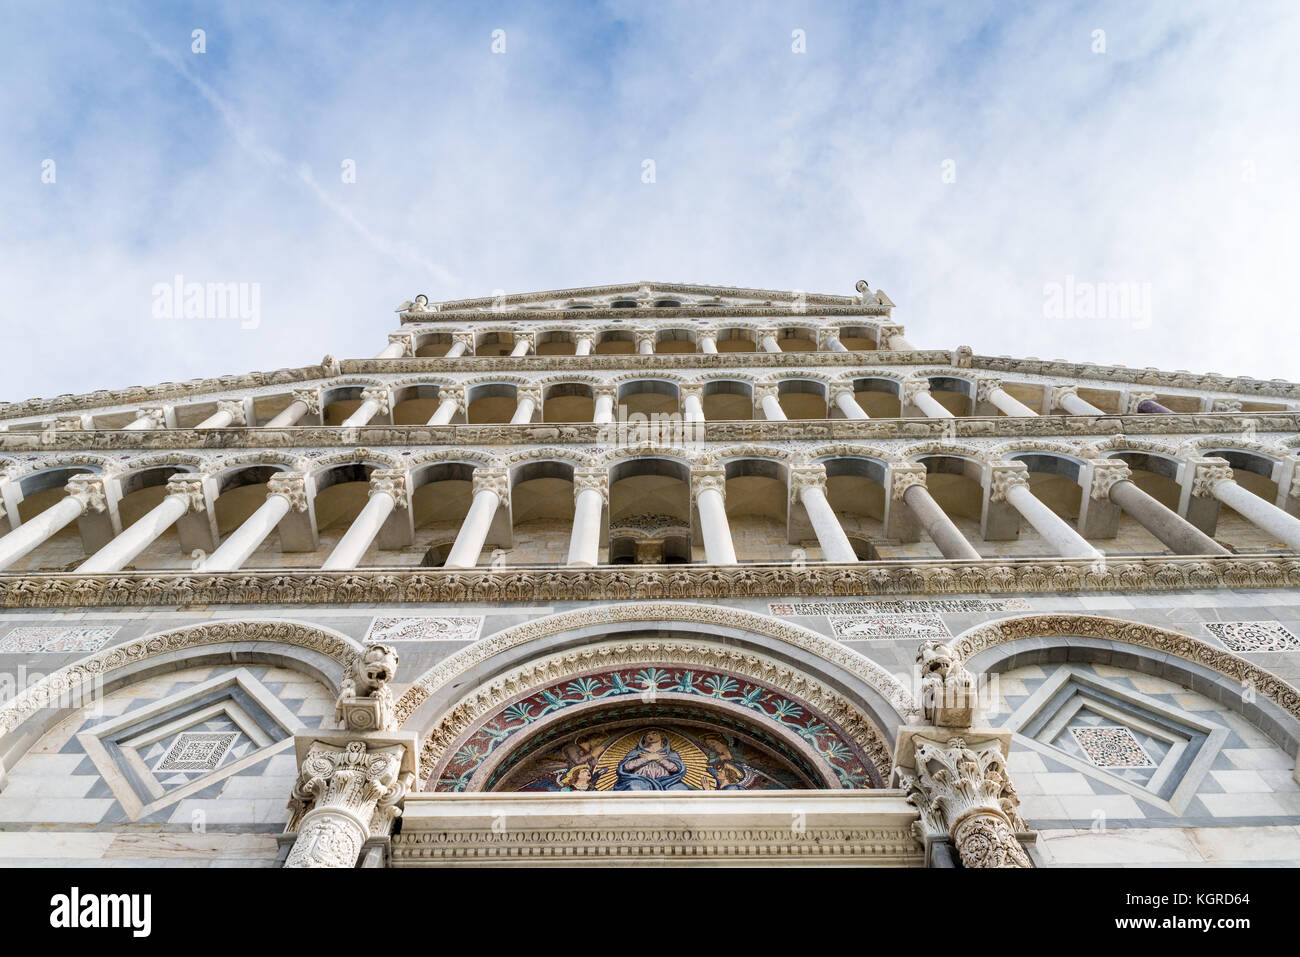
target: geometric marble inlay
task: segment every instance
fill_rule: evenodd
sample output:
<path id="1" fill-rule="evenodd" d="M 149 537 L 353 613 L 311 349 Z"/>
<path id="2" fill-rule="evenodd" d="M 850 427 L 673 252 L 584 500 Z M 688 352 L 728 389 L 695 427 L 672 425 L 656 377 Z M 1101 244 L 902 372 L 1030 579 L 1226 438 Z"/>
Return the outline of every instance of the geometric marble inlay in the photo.
<path id="1" fill-rule="evenodd" d="M 1154 763 L 1130 730 L 1122 726 L 1102 726 L 1098 727 L 1070 727 L 1070 731 L 1087 756 L 1096 766 L 1106 768 L 1155 767 Z"/>
<path id="2" fill-rule="evenodd" d="M 17 626 L 9 631 L 0 641 L 0 653 L 49 653 L 96 652 L 120 630 L 120 626 L 89 627 L 37 626 Z"/>
<path id="3" fill-rule="evenodd" d="M 238 732 L 187 732 L 178 735 L 171 747 L 154 768 L 154 772 L 195 771 L 207 771 L 216 769 L 239 736 Z"/>
<path id="4" fill-rule="evenodd" d="M 1300 649 L 1300 639 L 1279 623 L 1270 621 L 1207 622 L 1204 626 L 1230 650 L 1236 652 L 1254 652 L 1287 651 Z"/>
<path id="5" fill-rule="evenodd" d="M 367 635 L 367 640 L 372 642 L 405 641 L 477 641 L 483 621 L 483 616 L 460 616 L 456 617 L 378 617 L 374 619 Z"/>

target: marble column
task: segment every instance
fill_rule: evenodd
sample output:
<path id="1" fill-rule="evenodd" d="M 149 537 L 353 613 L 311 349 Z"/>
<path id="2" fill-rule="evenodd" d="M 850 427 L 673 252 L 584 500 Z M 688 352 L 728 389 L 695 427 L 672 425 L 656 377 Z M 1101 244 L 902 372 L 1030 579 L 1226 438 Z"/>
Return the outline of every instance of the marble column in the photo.
<path id="1" fill-rule="evenodd" d="M 754 395 L 763 414 L 767 420 L 778 421 L 786 420 L 787 417 L 780 405 L 778 385 L 773 384 L 756 384 L 754 388 Z"/>
<path id="2" fill-rule="evenodd" d="M 1037 498 L 1029 488 L 1028 469 L 1019 462 L 995 465 L 992 470 L 990 490 L 990 502 L 1007 502 L 1038 531 L 1047 543 L 1060 557 L 1101 559 L 1101 554 L 1094 548 L 1063 519 Z"/>
<path id="3" fill-rule="evenodd" d="M 1106 415 L 1104 411 L 1082 399 L 1077 394 L 1077 386 L 1067 386 L 1054 389 L 1052 400 L 1053 406 L 1062 408 L 1067 412 L 1074 415 Z"/>
<path id="4" fill-rule="evenodd" d="M 453 341 L 447 352 L 444 354 L 444 358 L 454 358 L 473 353 L 474 349 L 474 336 L 470 333 L 457 333 L 452 336 Z"/>
<path id="5" fill-rule="evenodd" d="M 190 510 L 203 511 L 207 504 L 205 477 L 195 473 L 186 473 L 168 480 L 167 495 L 159 504 L 114 538 L 77 568 L 77 574 L 94 574 L 117 572 L 134 559 Z"/>
<path id="6" fill-rule="evenodd" d="M 858 559 L 837 517 L 826 496 L 827 473 L 823 465 L 797 467 L 790 469 L 790 489 L 792 497 L 796 497 L 803 506 L 812 525 L 825 561 L 840 563 L 855 563 Z"/>
<path id="7" fill-rule="evenodd" d="M 575 512 L 567 563 L 571 566 L 594 566 L 598 564 L 600 540 L 602 530 L 601 515 L 608 502 L 608 484 L 607 473 L 602 469 L 575 469 L 574 478 Z"/>
<path id="8" fill-rule="evenodd" d="M 531 422 L 534 414 L 541 403 L 541 393 L 540 386 L 519 386 L 516 391 L 517 401 L 516 409 L 509 424 L 526 424 Z"/>
<path id="9" fill-rule="evenodd" d="M 699 336 L 700 352 L 708 354 L 715 354 L 718 352 L 716 331 L 700 331 Z"/>
<path id="10" fill-rule="evenodd" d="M 909 466 L 899 464 L 891 468 L 892 496 L 894 500 L 903 502 L 911 511 L 923 529 L 945 558 L 957 560 L 979 560 L 981 556 L 933 498 L 926 485 L 926 470 L 922 465 Z"/>
<path id="11" fill-rule="evenodd" d="M 194 427 L 199 430 L 227 428 L 232 425 L 242 427 L 246 425 L 245 405 L 242 401 L 234 400 L 218 400 L 216 412 L 199 423 Z"/>
<path id="12" fill-rule="evenodd" d="M 375 358 L 380 359 L 394 358 L 414 355 L 414 336 L 409 333 L 396 333 L 388 335 L 389 343 Z"/>
<path id="13" fill-rule="evenodd" d="M 1197 466 L 1192 493 L 1199 496 L 1209 495 L 1236 511 L 1254 525 L 1274 536 L 1292 549 L 1300 552 L 1300 519 L 1236 483 L 1231 467 L 1226 460 L 1212 458 Z"/>
<path id="14" fill-rule="evenodd" d="M 302 512 L 307 511 L 307 497 L 304 474 L 282 472 L 271 476 L 268 482 L 268 495 L 266 501 L 227 538 L 199 568 L 204 572 L 226 572 L 238 570 L 266 539 L 291 509 Z"/>
<path id="15" fill-rule="evenodd" d="M 1135 392 L 1128 395 L 1128 414 L 1173 414 L 1172 410 L 1157 402 L 1155 393 L 1147 392 Z"/>
<path id="16" fill-rule="evenodd" d="M 977 401 L 991 403 L 1006 415 L 1014 417 L 1037 416 L 1037 412 L 1013 397 L 1002 388 L 1000 381 L 992 379 L 980 379 L 977 385 Z"/>
<path id="17" fill-rule="evenodd" d="M 1212 538 L 1138 487 L 1126 476 L 1112 483 L 1107 491 L 1109 499 L 1176 554 L 1211 555 L 1226 555 L 1231 553 Z"/>
<path id="18" fill-rule="evenodd" d="M 916 351 L 916 347 L 903 335 L 903 327 L 898 325 L 888 325 L 882 324 L 877 331 L 877 350 L 886 349 L 894 351 Z"/>
<path id="19" fill-rule="evenodd" d="M 679 393 L 683 408 L 683 419 L 687 422 L 705 422 L 705 416 L 702 404 L 703 386 L 698 384 L 684 384 L 679 387 Z"/>
<path id="20" fill-rule="evenodd" d="M 738 564 L 725 510 L 725 471 L 721 469 L 698 469 L 692 471 L 692 489 L 700 521 L 700 530 L 704 543 L 707 563 L 717 565 Z"/>
<path id="21" fill-rule="evenodd" d="M 166 427 L 166 410 L 162 408 L 145 408 L 136 411 L 136 418 L 121 430 L 128 431 L 160 430 Z"/>
<path id="22" fill-rule="evenodd" d="M 840 409 L 846 419 L 868 419 L 869 415 L 856 400 L 855 393 L 852 385 L 835 383 L 830 389 L 832 403 Z"/>
<path id="23" fill-rule="evenodd" d="M 388 412 L 390 405 L 390 394 L 388 389 L 384 388 L 365 389 L 361 392 L 362 404 L 340 424 L 345 427 L 355 427 L 367 425 L 375 415 Z"/>
<path id="24" fill-rule="evenodd" d="M 377 469 L 371 472 L 367 503 L 331 552 L 322 566 L 322 570 L 346 570 L 356 568 L 390 515 L 397 507 L 408 508 L 407 473 L 401 470 Z"/>
<path id="25" fill-rule="evenodd" d="M 492 521 L 499 507 L 508 501 L 509 481 L 506 471 L 475 469 L 473 477 L 473 500 L 443 567 L 454 569 L 472 568 L 476 566 L 490 530 Z"/>
<path id="26" fill-rule="evenodd" d="M 426 424 L 431 426 L 449 424 L 458 412 L 465 411 L 466 393 L 464 387 L 456 386 L 438 390 L 439 405 Z"/>
<path id="27" fill-rule="evenodd" d="M 616 386 L 593 386 L 594 410 L 593 423 L 609 423 L 613 421 L 613 413 L 616 394 Z"/>
<path id="28" fill-rule="evenodd" d="M 928 380 L 906 380 L 904 384 L 903 400 L 905 406 L 908 401 L 918 408 L 926 417 L 947 418 L 954 418 L 953 414 L 941 405 L 930 393 Z"/>
<path id="29" fill-rule="evenodd" d="M 840 329 L 832 327 L 833 328 L 824 329 L 819 332 L 819 347 L 822 351 L 843 352 L 849 351 L 842 342 L 839 336 Z"/>
<path id="30" fill-rule="evenodd" d="M 510 354 L 513 357 L 523 356 L 528 354 L 533 346 L 533 338 L 532 334 L 521 333 L 516 335 L 513 348 Z"/>
<path id="31" fill-rule="evenodd" d="M 277 428 L 293 426 L 306 414 L 310 412 L 314 414 L 320 412 L 320 394 L 318 389 L 298 390 L 293 391 L 293 401 L 283 410 L 266 423 L 264 428 Z"/>
<path id="32" fill-rule="evenodd" d="M 0 570 L 7 568 L 45 542 L 67 525 L 89 511 L 103 512 L 108 508 L 103 476 L 79 474 L 69 478 L 66 484 L 66 496 L 59 502 L 23 523 L 0 539 Z"/>
<path id="33" fill-rule="evenodd" d="M 594 348 L 594 335 L 589 333 L 583 333 L 576 336 L 575 349 L 575 355 L 582 356 L 592 355 Z"/>
<path id="34" fill-rule="evenodd" d="M 770 332 L 765 332 L 761 334 L 760 344 L 763 351 L 770 353 L 776 353 L 783 352 L 774 334 Z"/>
<path id="35" fill-rule="evenodd" d="M 655 353 L 655 335 L 653 331 L 643 330 L 638 330 L 635 335 L 636 339 L 636 352 L 640 355 L 650 355 Z"/>

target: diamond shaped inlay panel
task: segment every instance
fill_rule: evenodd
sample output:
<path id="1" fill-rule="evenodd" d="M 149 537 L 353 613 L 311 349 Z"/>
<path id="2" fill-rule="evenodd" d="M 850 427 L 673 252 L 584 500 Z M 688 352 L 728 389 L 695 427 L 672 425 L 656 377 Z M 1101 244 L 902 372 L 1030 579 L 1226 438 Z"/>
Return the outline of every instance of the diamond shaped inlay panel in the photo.
<path id="1" fill-rule="evenodd" d="M 1153 767 L 1154 763 L 1129 728 L 1118 726 L 1076 727 L 1068 729 L 1090 760 L 1098 767 L 1109 768 Z"/>
<path id="2" fill-rule="evenodd" d="M 1206 622 L 1205 628 L 1233 652 L 1263 652 L 1300 650 L 1300 639 L 1280 623 L 1271 621 Z"/>
<path id="3" fill-rule="evenodd" d="M 237 732 L 183 732 L 176 737 L 172 745 L 154 768 L 155 772 L 208 771 L 217 768 L 239 736 Z"/>

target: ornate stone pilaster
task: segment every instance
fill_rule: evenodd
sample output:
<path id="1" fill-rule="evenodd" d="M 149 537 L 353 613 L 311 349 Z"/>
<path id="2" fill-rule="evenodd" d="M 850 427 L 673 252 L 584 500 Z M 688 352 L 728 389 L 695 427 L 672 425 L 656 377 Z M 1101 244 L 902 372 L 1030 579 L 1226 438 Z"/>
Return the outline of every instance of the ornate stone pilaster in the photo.
<path id="1" fill-rule="evenodd" d="M 889 468 L 891 497 L 895 501 L 902 501 L 908 488 L 918 485 L 925 487 L 927 474 L 925 466 L 918 463 L 892 463 Z"/>
<path id="2" fill-rule="evenodd" d="M 268 494 L 282 496 L 287 500 L 294 511 L 305 512 L 308 506 L 308 501 L 306 485 L 306 476 L 299 472 L 282 472 L 272 475 L 268 480 Z"/>
<path id="3" fill-rule="evenodd" d="M 597 491 L 601 495 L 603 502 L 607 507 L 609 500 L 608 475 L 605 469 L 575 469 L 573 479 L 575 501 L 584 491 L 591 490 Z"/>
<path id="4" fill-rule="evenodd" d="M 1028 486 L 1028 468 L 1022 463 L 999 463 L 990 468 L 990 501 L 995 503 L 1006 501 L 1008 492 L 1015 486 Z"/>
<path id="5" fill-rule="evenodd" d="M 927 846 L 936 839 L 952 841 L 964 868 L 1025 868 L 1033 866 L 1016 835 L 1027 830 L 1018 810 L 1019 800 L 1007 774 L 1005 754 L 1010 735 L 1005 732 L 969 730 L 962 735 L 945 734 L 940 728 L 904 728 L 899 732 L 898 761 L 893 774 L 893 784 L 907 791 L 907 799 L 921 815 L 914 827 L 915 835 Z"/>
<path id="6" fill-rule="evenodd" d="M 1111 490 L 1118 482 L 1130 480 L 1131 476 L 1131 471 L 1123 461 L 1118 459 L 1098 459 L 1091 462 L 1091 475 L 1090 498 L 1100 501 L 1105 501 L 1109 499 Z"/>

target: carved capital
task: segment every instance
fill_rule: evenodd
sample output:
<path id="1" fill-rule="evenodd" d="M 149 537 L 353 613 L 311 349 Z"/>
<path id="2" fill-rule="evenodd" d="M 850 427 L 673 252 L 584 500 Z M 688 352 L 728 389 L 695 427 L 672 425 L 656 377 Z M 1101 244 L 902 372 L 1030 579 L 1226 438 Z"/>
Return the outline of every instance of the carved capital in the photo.
<path id="1" fill-rule="evenodd" d="M 605 397 L 612 399 L 617 399 L 617 387 L 612 384 L 600 384 L 592 387 L 592 392 L 593 400 L 599 399 Z"/>
<path id="2" fill-rule="evenodd" d="M 833 405 L 843 396 L 845 396 L 856 401 L 856 394 L 854 386 L 851 381 L 835 381 L 830 384 L 828 391 L 829 402 Z"/>
<path id="3" fill-rule="evenodd" d="M 148 419 L 151 423 L 151 428 L 161 429 L 166 427 L 166 410 L 162 407 L 153 407 L 149 408 L 141 408 L 136 410 L 135 415 L 135 420 Z"/>
<path id="4" fill-rule="evenodd" d="M 397 509 L 406 508 L 409 502 L 407 491 L 408 487 L 408 474 L 405 470 L 391 469 L 376 469 L 370 473 L 368 497 L 380 493 L 386 493 L 394 499 Z"/>
<path id="5" fill-rule="evenodd" d="M 690 383 L 688 384 L 683 384 L 679 386 L 679 394 L 683 403 L 687 398 L 692 396 L 702 401 L 704 385 L 696 383 Z"/>
<path id="6" fill-rule="evenodd" d="M 840 334 L 840 328 L 837 326 L 827 326 L 819 329 L 817 335 L 817 343 L 820 350 L 825 351 L 829 349 L 829 344 L 832 339 L 838 339 Z"/>
<path id="7" fill-rule="evenodd" d="M 770 397 L 779 399 L 779 388 L 777 384 L 772 382 L 760 382 L 755 384 L 753 388 L 754 402 L 756 406 L 760 406 L 764 398 Z"/>
<path id="8" fill-rule="evenodd" d="M 104 512 L 107 507 L 107 499 L 104 478 L 100 475 L 77 474 L 69 478 L 66 484 L 67 495 L 80 503 L 84 511 Z"/>
<path id="9" fill-rule="evenodd" d="M 1233 469 L 1226 460 L 1217 458 L 1206 458 L 1193 463 L 1192 495 L 1196 497 L 1213 497 L 1214 488 L 1221 483 L 1234 481 Z"/>
<path id="10" fill-rule="evenodd" d="M 1112 489 L 1118 482 L 1130 480 L 1131 476 L 1131 471 L 1123 461 L 1118 459 L 1098 459 L 1091 462 L 1092 469 L 1090 495 L 1092 499 L 1100 501 L 1108 500 Z"/>
<path id="11" fill-rule="evenodd" d="M 894 501 L 902 501 L 908 488 L 915 486 L 926 487 L 926 468 L 919 463 L 907 464 L 896 463 L 891 465 L 889 469 L 891 496 Z"/>
<path id="12" fill-rule="evenodd" d="M 1241 412 L 1243 404 L 1241 400 L 1229 398 L 1217 398 L 1212 401 L 1211 412 L 1218 413 L 1232 413 Z"/>
<path id="13" fill-rule="evenodd" d="M 407 332 L 405 333 L 391 333 L 387 336 L 389 344 L 398 343 L 402 344 L 403 348 L 402 356 L 407 357 L 415 356 L 414 334 Z"/>
<path id="14" fill-rule="evenodd" d="M 457 412 L 464 412 L 466 408 L 466 402 L 467 394 L 464 386 L 451 386 L 438 390 L 437 397 L 440 404 L 450 401 L 454 402 Z"/>
<path id="15" fill-rule="evenodd" d="M 535 343 L 535 337 L 533 333 L 529 332 L 516 332 L 513 337 L 514 346 L 516 346 L 521 342 L 526 342 L 530 351 L 534 349 Z"/>
<path id="16" fill-rule="evenodd" d="M 653 349 L 656 344 L 656 334 L 654 329 L 650 328 L 639 328 L 634 330 L 634 336 L 636 345 L 639 350 L 640 344 L 644 341 L 648 341 Z"/>
<path id="17" fill-rule="evenodd" d="M 726 486 L 726 477 L 724 469 L 718 468 L 716 469 L 692 469 L 691 474 L 691 488 L 693 501 L 697 501 L 701 492 L 712 490 L 718 492 L 725 500 Z"/>
<path id="18" fill-rule="evenodd" d="M 1017 486 L 1028 486 L 1028 468 L 1022 463 L 1004 463 L 991 466 L 990 481 L 990 501 L 995 503 L 1005 501 L 1010 490 Z"/>
<path id="19" fill-rule="evenodd" d="M 185 498 L 187 505 L 187 511 L 203 511 L 207 506 L 207 476 L 194 473 L 187 473 L 171 477 L 168 481 L 166 487 L 169 496 L 179 496 Z"/>
<path id="20" fill-rule="evenodd" d="M 604 503 L 608 506 L 608 476 L 605 469 L 575 469 L 573 479 L 575 501 L 582 492 L 592 490 L 599 492 Z"/>
<path id="21" fill-rule="evenodd" d="M 82 431 L 85 427 L 83 416 L 79 414 L 73 415 L 64 415 L 56 416 L 53 422 L 53 428 L 55 432 L 66 431 Z"/>
<path id="22" fill-rule="evenodd" d="M 308 505 L 306 482 L 306 476 L 299 472 L 279 472 L 271 476 L 268 480 L 268 494 L 281 496 L 288 500 L 293 511 L 306 512 Z"/>
<path id="23" fill-rule="evenodd" d="M 793 466 L 789 471 L 789 492 L 791 500 L 797 500 L 805 489 L 819 489 L 825 492 L 827 481 L 827 474 L 824 464 Z"/>
<path id="24" fill-rule="evenodd" d="M 388 388 L 366 388 L 361 391 L 360 396 L 363 402 L 374 401 L 378 406 L 377 412 L 380 414 L 388 413 L 390 406 L 391 394 Z"/>
<path id="25" fill-rule="evenodd" d="M 1051 408 L 1062 407 L 1062 399 L 1067 396 L 1071 396 L 1078 398 L 1077 391 L 1078 387 L 1073 385 L 1055 387 L 1052 391 L 1051 404 Z"/>
<path id="26" fill-rule="evenodd" d="M 472 486 L 473 494 L 477 495 L 484 491 L 490 491 L 496 494 L 502 505 L 508 504 L 509 498 L 509 476 L 507 470 L 500 470 L 476 468 L 473 473 Z"/>
<path id="27" fill-rule="evenodd" d="M 908 379 L 903 382 L 903 386 L 902 395 L 904 403 L 913 401 L 919 393 L 928 393 L 930 390 L 930 384 L 929 379 Z"/>
<path id="28" fill-rule="evenodd" d="M 890 339 L 895 336 L 901 336 L 905 333 L 903 325 L 889 324 L 879 324 L 877 327 L 877 349 L 890 349 Z"/>
<path id="29" fill-rule="evenodd" d="M 984 402 L 991 401 L 991 394 L 995 391 L 1002 390 L 1003 384 L 1001 380 L 993 378 L 983 378 L 977 379 L 977 401 Z"/>
<path id="30" fill-rule="evenodd" d="M 245 406 L 243 402 L 239 400 L 234 400 L 225 399 L 216 401 L 218 412 L 228 413 L 231 417 L 231 425 L 242 427 L 247 424 Z"/>
<path id="31" fill-rule="evenodd" d="M 457 332 L 452 334 L 451 338 L 453 344 L 458 343 L 463 343 L 468 353 L 472 354 L 475 349 L 475 338 L 473 332 Z"/>
<path id="32" fill-rule="evenodd" d="M 302 402 L 307 408 L 307 412 L 315 414 L 320 412 L 320 389 L 295 389 L 292 393 L 293 401 Z"/>
<path id="33" fill-rule="evenodd" d="M 521 403 L 527 399 L 531 399 L 535 407 L 540 407 L 542 402 L 542 390 L 540 384 L 519 385 L 516 390 L 516 397 L 517 403 Z"/>
<path id="34" fill-rule="evenodd" d="M 1156 400 L 1156 393 L 1152 392 L 1130 392 L 1127 397 L 1127 403 L 1125 408 L 1126 414 L 1137 414 L 1137 407 L 1143 402 Z"/>

